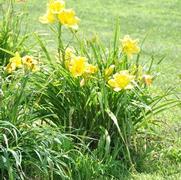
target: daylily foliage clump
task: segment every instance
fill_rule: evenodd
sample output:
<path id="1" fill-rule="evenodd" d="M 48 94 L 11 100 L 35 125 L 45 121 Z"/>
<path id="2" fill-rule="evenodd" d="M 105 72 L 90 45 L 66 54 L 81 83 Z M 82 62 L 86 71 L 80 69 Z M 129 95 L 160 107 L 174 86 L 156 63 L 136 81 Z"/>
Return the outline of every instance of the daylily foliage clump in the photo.
<path id="1" fill-rule="evenodd" d="M 101 135 L 100 128 L 102 128 L 110 134 L 110 138 L 112 142 L 112 149 L 119 142 L 122 147 L 117 155 L 121 154 L 123 158 L 129 165 L 133 165 L 133 158 L 130 152 L 135 131 L 136 126 L 146 118 L 145 114 L 149 115 L 151 111 L 149 107 L 152 102 L 150 98 L 149 89 L 152 84 L 154 77 L 150 68 L 141 65 L 140 60 L 141 50 L 138 39 L 134 39 L 130 36 L 126 35 L 120 38 L 118 29 L 116 29 L 114 45 L 108 50 L 97 38 L 91 38 L 94 40 L 80 39 L 77 34 L 79 20 L 75 15 L 74 9 L 66 9 L 66 5 L 64 1 L 50 1 L 47 5 L 47 13 L 42 17 L 40 17 L 40 22 L 44 24 L 49 24 L 54 33 L 58 30 L 57 45 L 57 50 L 56 63 L 50 52 L 47 56 L 47 51 L 43 45 L 43 49 L 51 64 L 51 71 L 54 74 L 44 74 L 44 79 L 49 79 L 49 83 L 46 88 L 46 93 L 43 93 L 40 99 L 41 106 L 51 105 L 51 107 L 40 111 L 44 114 L 52 112 L 57 116 L 52 117 L 52 121 L 56 124 L 75 129 L 80 129 L 82 133 L 92 137 Z M 76 39 L 76 43 L 63 41 L 63 36 L 64 30 L 69 32 Z"/>
<path id="2" fill-rule="evenodd" d="M 35 32 L 31 34 L 33 38 L 33 44 L 24 42 L 28 36 L 21 37 L 17 36 L 12 42 L 8 42 L 20 31 L 21 26 L 14 28 L 8 27 L 16 16 L 12 16 L 14 12 L 14 1 L 10 0 L 7 15 L 3 18 L 3 26 L 8 18 L 7 28 L 0 25 L 0 29 L 9 30 L 6 34 L 11 37 L 2 36 L 0 43 L 6 46 L 0 47 L 1 67 L 0 90 L 0 163 L 0 178 L 5 179 L 81 179 L 119 179 L 123 169 L 136 170 L 139 165 L 137 158 L 143 151 L 144 157 L 149 150 L 148 144 L 151 139 L 146 137 L 152 129 L 150 125 L 153 125 L 155 115 L 169 107 L 178 104 L 178 102 L 168 98 L 169 92 L 156 95 L 151 92 L 157 74 L 152 68 L 154 63 L 143 56 L 141 42 L 129 35 L 120 35 L 119 24 L 116 23 L 114 35 L 114 39 L 108 49 L 96 35 L 91 38 L 83 38 L 79 33 L 80 20 L 73 9 L 68 7 L 67 1 L 61 0 L 48 0 L 45 14 L 39 17 L 39 21 L 45 29 L 49 27 L 51 31 L 51 40 L 54 46 L 49 47 L 46 42 L 48 36 Z"/>

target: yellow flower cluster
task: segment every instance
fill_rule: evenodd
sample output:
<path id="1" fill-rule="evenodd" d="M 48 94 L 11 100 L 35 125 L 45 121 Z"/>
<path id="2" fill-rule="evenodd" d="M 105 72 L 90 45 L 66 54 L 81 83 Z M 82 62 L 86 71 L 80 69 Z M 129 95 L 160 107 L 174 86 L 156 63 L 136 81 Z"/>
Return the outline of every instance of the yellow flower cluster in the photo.
<path id="1" fill-rule="evenodd" d="M 75 12 L 71 9 L 65 9 L 65 2 L 62 0 L 50 0 L 50 1 L 47 6 L 47 12 L 44 16 L 39 19 L 43 23 L 54 23 L 59 22 L 60 24 L 73 29 L 77 29 L 78 28 L 79 18 L 76 17 Z M 98 70 L 97 66 L 88 63 L 86 57 L 78 56 L 75 55 L 75 50 L 69 47 L 65 49 L 64 56 L 64 65 L 75 78 L 83 76 L 82 80 L 81 80 L 80 84 L 82 87 L 85 83 L 85 79 L 87 79 L 88 75 L 96 73 Z M 118 91 L 128 89 L 132 89 L 134 84 L 134 82 L 138 79 L 135 79 L 134 73 L 132 74 L 127 70 L 123 70 L 116 73 L 115 73 L 111 79 L 109 78 L 113 73 L 115 69 L 116 68 L 114 64 L 113 64 L 104 70 L 104 77 L 107 82 L 108 80 L 108 84 L 116 91 Z M 140 48 L 138 45 L 138 40 L 136 39 L 137 40 L 132 39 L 129 35 L 125 35 L 123 39 L 119 40 L 121 41 L 121 45 L 120 49 L 128 58 L 132 58 L 133 54 L 137 54 L 140 52 Z M 148 75 L 144 75 L 141 80 L 143 80 L 146 85 L 150 85 L 152 82 L 152 76 Z M 28 62 L 27 65 L 29 66 Z"/>
<path id="2" fill-rule="evenodd" d="M 24 67 L 25 69 L 30 70 L 34 72 L 39 70 L 38 63 L 33 57 L 29 56 L 24 56 L 22 59 L 18 52 L 16 52 L 14 57 L 10 58 L 9 62 L 5 68 L 6 72 L 10 74 L 11 73 L 17 69 L 18 68 Z"/>
<path id="3" fill-rule="evenodd" d="M 146 74 L 143 73 L 143 68 L 140 66 L 138 67 L 135 65 L 131 68 L 128 70 L 123 70 L 118 72 L 114 74 L 113 73 L 116 67 L 113 64 L 104 70 L 104 76 L 106 80 L 113 74 L 113 77 L 110 79 L 108 81 L 109 86 L 111 87 L 117 92 L 122 90 L 131 89 L 135 86 L 134 85 L 137 81 L 141 83 L 143 83 L 148 86 L 152 84 L 153 78 L 153 76 Z M 140 48 L 138 45 L 138 40 L 133 40 L 129 35 L 125 35 L 123 39 L 119 40 L 121 41 L 121 46 L 120 48 L 123 53 L 124 54 L 131 59 L 134 54 L 138 54 L 140 52 Z M 139 77 L 139 78 L 135 76 L 136 75 L 140 76 Z"/>
<path id="4" fill-rule="evenodd" d="M 50 1 L 47 5 L 47 10 L 46 14 L 39 19 L 41 23 L 42 23 L 46 24 L 59 22 L 61 24 L 69 28 L 74 29 L 78 29 L 78 24 L 80 20 L 76 15 L 74 11 L 75 10 L 69 9 L 65 9 L 65 2 L 62 0 L 50 0 Z"/>
<path id="5" fill-rule="evenodd" d="M 130 74 L 128 70 L 123 70 L 118 73 L 116 73 L 112 76 L 114 77 L 108 81 L 108 83 L 114 90 L 115 91 L 117 92 L 121 90 L 132 89 L 134 86 L 134 82 L 136 82 L 135 76 L 131 74 Z M 138 80 L 138 82 L 143 83 L 147 86 L 150 86 L 152 84 L 153 80 L 153 76 L 146 74 L 145 74 L 140 77 L 142 78 Z"/>
<path id="6" fill-rule="evenodd" d="M 142 82 L 146 85 L 148 86 L 152 84 L 153 78 L 153 76 L 146 74 L 143 73 L 143 69 L 141 66 L 137 67 L 136 65 L 132 67 L 134 68 L 129 70 L 123 70 L 113 75 L 113 78 L 108 80 L 108 84 L 117 92 L 124 89 L 132 89 L 134 86 L 134 82 L 138 81 L 142 83 Z M 138 40 L 133 40 L 129 35 L 125 35 L 123 39 L 119 40 L 121 41 L 121 48 L 120 48 L 123 53 L 124 54 L 128 57 L 131 58 L 134 54 L 138 54 L 140 52 L 140 48 L 138 45 Z M 115 65 L 111 65 L 110 67 L 106 68 L 104 74 L 106 79 L 108 79 L 112 74 L 115 68 Z M 140 78 L 136 77 L 136 80 L 134 74 L 138 75 L 139 77 Z M 130 71 L 131 73 L 128 72 Z"/>
<path id="7" fill-rule="evenodd" d="M 86 58 L 85 57 L 77 56 L 73 53 L 75 52 L 73 49 L 69 48 L 67 48 L 65 52 L 65 67 L 70 71 L 73 76 L 74 77 L 78 77 L 84 75 L 93 74 L 97 72 L 98 70 L 97 66 L 95 66 L 91 64 L 88 63 Z"/>
<path id="8" fill-rule="evenodd" d="M 142 84 L 143 83 L 148 86 L 152 84 L 153 79 L 152 75 L 144 74 L 143 67 L 139 65 L 138 67 L 134 65 L 128 69 L 130 70 L 125 70 L 119 71 L 114 74 L 113 74 L 117 67 L 113 64 L 108 67 L 104 69 L 104 77 L 106 81 L 108 81 L 109 86 L 111 87 L 117 92 L 122 90 L 131 89 L 133 88 L 135 83 L 138 82 Z M 81 86 L 85 84 L 85 77 L 89 74 L 93 74 L 97 72 L 98 70 L 97 66 L 87 63 L 87 59 L 85 57 L 77 56 L 75 54 L 75 50 L 72 48 L 68 47 L 65 51 L 65 66 L 70 72 L 73 76 L 74 77 L 78 77 L 83 76 L 83 78 L 81 81 Z M 134 54 L 139 53 L 140 49 L 137 44 L 137 40 L 132 40 L 129 36 L 125 36 L 123 41 L 122 42 L 123 51 L 126 55 L 131 56 Z"/>

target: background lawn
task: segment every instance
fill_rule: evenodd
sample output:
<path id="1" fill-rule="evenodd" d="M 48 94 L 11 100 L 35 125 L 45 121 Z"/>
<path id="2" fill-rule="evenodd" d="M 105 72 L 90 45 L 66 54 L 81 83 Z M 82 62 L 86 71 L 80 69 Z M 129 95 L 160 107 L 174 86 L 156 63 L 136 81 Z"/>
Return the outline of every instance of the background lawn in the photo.
<path id="1" fill-rule="evenodd" d="M 156 89 L 159 92 L 169 87 L 176 88 L 177 95 L 180 96 L 181 88 L 181 82 L 179 78 L 181 74 L 181 0 L 67 0 L 67 6 L 74 8 L 81 20 L 80 27 L 80 31 L 84 33 L 86 36 L 90 37 L 95 33 L 97 33 L 105 43 L 110 42 L 113 34 L 115 21 L 119 16 L 121 27 L 121 35 L 129 34 L 135 38 L 139 38 L 142 41 L 147 34 L 147 38 L 143 48 L 143 57 L 142 61 L 150 61 L 150 56 L 154 55 L 158 61 L 162 56 L 167 56 L 159 68 L 160 75 L 155 83 Z M 165 142 L 165 147 L 168 148 L 172 147 L 177 152 L 181 145 L 180 135 L 179 131 L 181 128 L 181 124 L 179 121 L 181 118 L 181 112 L 179 108 L 175 108 L 157 118 L 164 121 L 164 126 L 160 127 L 158 131 L 165 134 L 168 137 L 173 139 L 173 144 L 168 144 Z M 47 0 L 29 0 L 28 6 L 29 16 L 29 23 L 32 28 L 33 25 L 33 31 L 41 31 L 39 30 L 48 31 L 46 25 L 41 25 L 38 21 L 38 17 L 44 14 Z M 162 174 L 149 174 L 148 170 L 148 175 L 144 174 L 136 175 L 134 179 L 162 179 Z M 172 164 L 171 169 L 167 168 L 163 161 L 163 165 L 168 173 L 172 174 L 172 169 L 176 168 L 179 173 L 179 166 Z M 179 174 L 174 177 L 179 179 Z M 180 157 L 181 155 L 175 155 Z"/>

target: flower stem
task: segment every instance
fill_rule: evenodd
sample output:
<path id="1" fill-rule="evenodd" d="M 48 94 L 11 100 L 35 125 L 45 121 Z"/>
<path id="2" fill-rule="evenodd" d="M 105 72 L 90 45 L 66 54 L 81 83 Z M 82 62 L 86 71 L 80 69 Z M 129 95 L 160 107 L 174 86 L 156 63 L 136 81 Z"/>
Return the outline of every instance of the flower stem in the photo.
<path id="1" fill-rule="evenodd" d="M 62 28 L 61 24 L 58 24 L 58 57 L 61 62 L 61 57 L 62 59 L 62 66 L 64 66 L 65 58 L 64 45 L 63 46 L 62 35 Z"/>

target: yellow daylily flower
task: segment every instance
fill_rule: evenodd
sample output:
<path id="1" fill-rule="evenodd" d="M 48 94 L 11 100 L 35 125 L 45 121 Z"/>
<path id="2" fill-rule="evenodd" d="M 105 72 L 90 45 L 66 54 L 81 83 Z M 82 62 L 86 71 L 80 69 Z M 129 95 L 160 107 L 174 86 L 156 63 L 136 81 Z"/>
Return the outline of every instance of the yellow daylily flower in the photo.
<path id="1" fill-rule="evenodd" d="M 145 84 L 148 86 L 150 86 L 152 84 L 153 80 L 153 76 L 146 74 L 144 76 L 143 74 L 143 79 Z"/>
<path id="2" fill-rule="evenodd" d="M 38 65 L 34 64 L 32 64 L 32 72 L 36 72 L 40 70 L 40 67 Z"/>
<path id="3" fill-rule="evenodd" d="M 55 23 L 57 19 L 55 15 L 50 11 L 48 9 L 47 13 L 39 18 L 39 21 L 44 24 L 48 24 Z"/>
<path id="4" fill-rule="evenodd" d="M 65 9 L 63 10 L 59 13 L 58 18 L 61 24 L 70 28 L 74 29 L 78 29 L 78 25 L 79 21 L 80 21 L 78 17 L 75 16 L 75 12 L 71 9 Z"/>
<path id="5" fill-rule="evenodd" d="M 51 13 L 56 14 L 61 13 L 59 12 L 65 8 L 65 2 L 62 0 L 51 0 L 48 4 L 48 9 Z"/>
<path id="6" fill-rule="evenodd" d="M 14 63 L 9 62 L 11 63 L 7 63 L 9 64 L 5 67 L 5 71 L 10 74 L 11 73 L 14 71 L 15 71 L 16 67 L 16 64 Z"/>
<path id="7" fill-rule="evenodd" d="M 110 65 L 109 67 L 105 69 L 104 74 L 106 78 L 112 75 L 113 72 L 115 68 L 115 65 Z"/>
<path id="8" fill-rule="evenodd" d="M 121 48 L 124 54 L 125 53 L 128 57 L 132 57 L 133 54 L 138 54 L 140 51 L 140 47 L 138 45 L 138 41 L 140 40 L 136 39 L 136 40 L 131 39 L 129 35 L 125 35 L 123 39 L 121 39 Z"/>
<path id="9" fill-rule="evenodd" d="M 15 68 L 21 68 L 22 66 L 22 60 L 18 52 L 16 52 L 14 56 L 15 57 L 10 58 L 9 62 L 5 68 L 5 72 L 6 71 L 9 73 L 11 73 L 17 69 Z"/>
<path id="10" fill-rule="evenodd" d="M 86 64 L 86 67 L 85 72 L 89 74 L 93 74 L 97 72 L 98 71 L 98 67 L 91 64 Z"/>
<path id="11" fill-rule="evenodd" d="M 70 62 L 69 69 L 73 76 L 75 77 L 82 76 L 84 74 L 86 67 L 86 58 L 84 57 L 76 56 L 72 58 Z"/>
<path id="12" fill-rule="evenodd" d="M 37 71 L 39 70 L 38 63 L 32 56 L 24 56 L 22 59 L 22 63 L 24 64 L 25 68 L 34 71 L 32 72 Z"/>
<path id="13" fill-rule="evenodd" d="M 22 58 L 22 62 L 27 68 L 31 68 L 32 67 L 33 57 L 31 56 L 25 56 Z"/>
<path id="14" fill-rule="evenodd" d="M 122 71 L 120 71 L 120 72 L 113 75 L 113 79 L 110 79 L 108 82 L 109 85 L 115 89 L 113 90 L 117 92 L 123 89 L 132 89 L 133 87 L 133 85 L 131 84 L 134 78 L 134 76 L 130 75 L 128 71 L 126 70 Z"/>
<path id="15" fill-rule="evenodd" d="M 22 67 L 22 60 L 18 52 L 16 52 L 14 57 L 10 58 L 9 62 L 13 64 L 16 64 L 14 65 L 18 68 Z"/>

